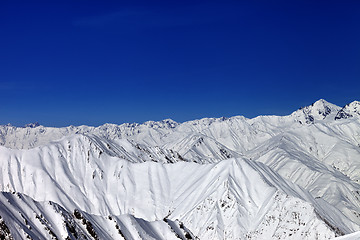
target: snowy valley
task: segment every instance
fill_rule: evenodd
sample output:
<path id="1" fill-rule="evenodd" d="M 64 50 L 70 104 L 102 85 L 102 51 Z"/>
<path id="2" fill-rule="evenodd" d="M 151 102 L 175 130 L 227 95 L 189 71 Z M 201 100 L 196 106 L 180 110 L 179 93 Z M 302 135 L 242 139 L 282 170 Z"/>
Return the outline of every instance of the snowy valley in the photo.
<path id="1" fill-rule="evenodd" d="M 7 125 L 0 126 L 0 239 L 326 239 L 360 239 L 360 102 L 355 101 L 341 108 L 322 99 L 309 106 L 300 109 L 287 116 L 261 116 L 251 119 L 240 116 L 228 118 L 207 118 L 181 123 L 169 119 L 157 122 L 150 121 L 142 124 L 106 124 L 98 127 L 82 126 L 72 126 L 61 128 L 46 127 L 35 124 L 22 127 Z"/>

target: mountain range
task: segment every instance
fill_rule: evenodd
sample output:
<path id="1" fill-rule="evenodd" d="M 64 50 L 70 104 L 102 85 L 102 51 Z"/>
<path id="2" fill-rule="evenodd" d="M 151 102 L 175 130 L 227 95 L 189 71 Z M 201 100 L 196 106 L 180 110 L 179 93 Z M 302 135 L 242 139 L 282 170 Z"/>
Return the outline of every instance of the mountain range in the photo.
<path id="1" fill-rule="evenodd" d="M 144 123 L 106 124 L 98 127 L 84 126 L 72 126 L 60 128 L 46 127 L 36 123 L 20 127 L 0 125 L 0 239 L 340 239 L 360 239 L 360 102 L 356 101 L 340 107 L 321 99 L 311 105 L 299 109 L 287 116 L 260 116 L 250 119 L 240 116 L 228 118 L 208 118 L 180 123 L 167 119 L 159 122 L 149 121 Z"/>

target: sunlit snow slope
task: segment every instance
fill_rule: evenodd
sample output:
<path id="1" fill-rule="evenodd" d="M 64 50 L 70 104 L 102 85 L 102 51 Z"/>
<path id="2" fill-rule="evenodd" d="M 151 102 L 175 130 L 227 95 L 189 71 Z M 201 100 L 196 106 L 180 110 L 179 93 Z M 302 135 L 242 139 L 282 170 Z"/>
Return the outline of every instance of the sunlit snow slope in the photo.
<path id="1" fill-rule="evenodd" d="M 107 124 L 97 127 L 84 126 L 60 128 L 52 128 L 34 125 L 24 127 L 0 126 L 0 222 L 0 238 L 7 239 L 197 239 L 330 239 L 344 235 L 349 239 L 360 229 L 360 103 L 356 101 L 341 108 L 322 99 L 311 105 L 300 109 L 288 116 L 261 116 L 251 119 L 240 117 L 196 120 L 179 124 L 171 120 L 138 124 Z"/>

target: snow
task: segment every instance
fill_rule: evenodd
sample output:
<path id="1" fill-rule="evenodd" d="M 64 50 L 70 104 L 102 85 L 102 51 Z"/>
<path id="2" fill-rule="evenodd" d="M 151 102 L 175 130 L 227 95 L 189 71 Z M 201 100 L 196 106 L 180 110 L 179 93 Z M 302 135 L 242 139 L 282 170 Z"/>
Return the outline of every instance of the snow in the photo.
<path id="1" fill-rule="evenodd" d="M 78 236 L 97 237 L 101 239 L 174 239 L 192 237 L 202 239 L 329 239 L 360 230 L 360 133 L 359 102 L 353 102 L 341 108 L 322 99 L 309 106 L 302 108 L 287 116 L 261 116 L 251 119 L 238 116 L 230 118 L 208 118 L 181 123 L 168 119 L 158 122 L 149 121 L 142 124 L 106 124 L 98 127 L 72 126 L 61 128 L 50 128 L 32 124 L 26 127 L 0 126 L 0 190 L 0 215 L 15 239 L 25 239 L 28 234 L 33 238 L 51 239 L 52 234 L 61 239 L 69 238 L 75 239 L 74 231 Z"/>

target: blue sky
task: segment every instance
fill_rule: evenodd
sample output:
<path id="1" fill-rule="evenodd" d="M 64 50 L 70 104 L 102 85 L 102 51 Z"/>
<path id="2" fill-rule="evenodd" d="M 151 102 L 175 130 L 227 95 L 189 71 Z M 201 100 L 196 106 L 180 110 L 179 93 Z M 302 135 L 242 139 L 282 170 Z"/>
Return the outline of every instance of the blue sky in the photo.
<path id="1" fill-rule="evenodd" d="M 1 52 L 0 57 L 0 88 L 2 99 L 0 106 L 0 124 L 22 125 L 37 121 L 45 126 L 90 125 L 99 125 L 107 123 L 141 122 L 169 118 L 180 122 L 199 118 L 241 115 L 251 117 L 263 114 L 286 115 L 299 108 L 322 98 L 341 106 L 360 98 L 360 1 L 354 1 L 39 1 L 15 1 L 5 0 L 0 3 Z"/>

